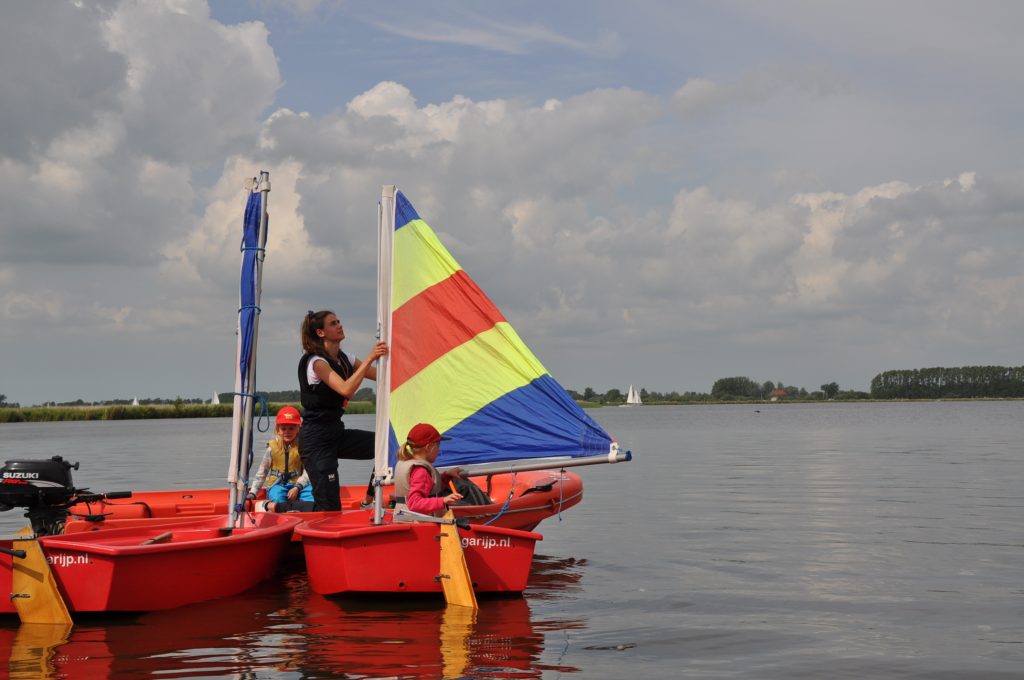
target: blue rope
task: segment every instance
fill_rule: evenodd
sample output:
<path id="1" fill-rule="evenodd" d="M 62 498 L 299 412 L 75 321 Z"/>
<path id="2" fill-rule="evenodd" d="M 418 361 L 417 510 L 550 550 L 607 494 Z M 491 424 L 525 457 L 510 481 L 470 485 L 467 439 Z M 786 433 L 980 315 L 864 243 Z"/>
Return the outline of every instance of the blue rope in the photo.
<path id="1" fill-rule="evenodd" d="M 270 420 L 269 407 L 267 402 L 265 396 L 259 394 L 238 392 L 229 392 L 234 396 L 241 396 L 244 398 L 252 398 L 255 400 L 256 414 L 254 420 L 256 424 L 257 431 L 264 433 L 270 429 Z M 264 424 L 260 425 L 261 419 Z"/>
<path id="2" fill-rule="evenodd" d="M 271 425 L 270 421 L 269 408 L 265 396 L 259 394 L 236 392 L 231 392 L 230 394 L 254 399 L 256 412 L 254 419 L 257 432 L 264 433 L 269 431 Z M 247 469 L 251 470 L 254 457 L 252 446 L 251 439 L 249 449 L 246 453 Z M 249 487 L 250 479 L 246 478 L 244 483 L 246 490 Z M 240 506 L 236 504 L 235 511 L 240 513 Z M 261 427 L 261 420 L 263 424 Z"/>
<path id="3" fill-rule="evenodd" d="M 259 414 L 256 418 L 257 430 L 262 433 L 269 431 L 270 427 L 269 407 L 266 400 L 265 396 L 259 395 L 255 395 L 259 409 Z M 261 418 L 264 423 L 263 427 L 259 425 Z"/>
<path id="4" fill-rule="evenodd" d="M 564 496 L 564 487 L 563 483 L 565 472 L 564 468 L 559 471 L 559 489 L 560 493 L 558 510 L 557 515 L 559 523 L 562 521 L 561 511 L 563 506 Z"/>
<path id="5" fill-rule="evenodd" d="M 495 517 L 483 524 L 483 526 L 490 525 L 503 515 L 509 509 L 514 492 L 514 485 L 516 476 L 516 472 L 513 472 L 508 496 L 503 506 Z"/>
<path id="6" fill-rule="evenodd" d="M 241 503 L 239 503 L 234 506 L 234 510 L 236 515 L 245 515 L 251 524 L 255 525 L 256 521 L 254 515 L 254 513 L 250 512 L 245 508 L 246 504 L 244 501 Z M 254 505 L 255 508 L 255 502 Z"/>

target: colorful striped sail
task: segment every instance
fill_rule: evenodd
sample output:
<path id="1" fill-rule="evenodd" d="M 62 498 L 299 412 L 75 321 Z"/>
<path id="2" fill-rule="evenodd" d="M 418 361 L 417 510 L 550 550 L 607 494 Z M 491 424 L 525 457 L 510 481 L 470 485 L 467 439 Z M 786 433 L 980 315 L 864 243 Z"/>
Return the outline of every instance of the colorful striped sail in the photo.
<path id="1" fill-rule="evenodd" d="M 386 368 L 378 373 L 378 390 L 390 390 L 383 402 L 389 413 L 388 426 L 387 466 L 394 467 L 398 447 L 414 424 L 428 421 L 447 437 L 436 464 L 440 466 L 467 465 L 538 458 L 606 456 L 618 450 L 612 439 L 556 382 L 492 302 L 460 266 L 403 194 L 396 192 L 382 200 L 382 232 L 393 223 L 391 248 L 391 279 L 382 281 L 382 289 L 390 288 L 390 317 L 382 319 L 383 336 L 389 338 L 390 352 Z"/>

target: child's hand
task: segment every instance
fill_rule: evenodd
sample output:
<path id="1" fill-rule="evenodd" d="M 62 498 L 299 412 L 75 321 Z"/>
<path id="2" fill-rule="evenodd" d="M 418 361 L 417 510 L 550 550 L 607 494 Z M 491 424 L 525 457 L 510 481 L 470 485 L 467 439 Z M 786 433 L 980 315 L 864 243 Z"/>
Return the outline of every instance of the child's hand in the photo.
<path id="1" fill-rule="evenodd" d="M 451 505 L 456 503 L 457 501 L 462 500 L 463 496 L 458 493 L 453 493 L 444 497 L 444 501 L 446 505 Z"/>
<path id="2" fill-rule="evenodd" d="M 287 493 L 287 497 L 289 501 L 294 501 L 299 497 L 300 490 L 297 486 L 293 486 Z"/>

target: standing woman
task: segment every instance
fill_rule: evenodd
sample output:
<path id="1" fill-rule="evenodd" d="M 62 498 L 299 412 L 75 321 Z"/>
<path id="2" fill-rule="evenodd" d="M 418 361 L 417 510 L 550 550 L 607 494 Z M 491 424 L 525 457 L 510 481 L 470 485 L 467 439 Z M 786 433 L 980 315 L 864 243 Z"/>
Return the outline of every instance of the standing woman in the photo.
<path id="1" fill-rule="evenodd" d="M 304 353 L 298 365 L 298 375 L 301 402 L 304 412 L 299 436 L 301 460 L 310 478 L 316 510 L 341 510 L 338 475 L 338 458 L 368 460 L 374 457 L 374 431 L 346 429 L 341 419 L 347 402 L 356 392 L 365 378 L 376 379 L 376 367 L 372 365 L 376 359 L 388 353 L 387 343 L 378 342 L 363 361 L 341 350 L 341 343 L 345 336 L 340 320 L 329 309 L 316 312 L 309 311 L 302 323 L 301 338 Z M 368 490 L 366 502 L 373 499 Z"/>

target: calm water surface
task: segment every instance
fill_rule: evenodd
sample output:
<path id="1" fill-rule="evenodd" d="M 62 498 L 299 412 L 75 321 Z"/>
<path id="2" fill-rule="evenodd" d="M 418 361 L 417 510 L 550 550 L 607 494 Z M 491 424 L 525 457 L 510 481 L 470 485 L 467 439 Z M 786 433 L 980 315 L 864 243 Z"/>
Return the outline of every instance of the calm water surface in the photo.
<path id="1" fill-rule="evenodd" d="M 629 464 L 582 468 L 586 499 L 560 517 L 545 521 L 529 586 L 523 598 L 483 600 L 475 620 L 430 600 L 416 603 L 326 599 L 310 593 L 301 567 L 288 567 L 278 580 L 238 597 L 135 618 L 86 620 L 66 634 L 0 621 L 0 650 L 8 650 L 10 677 L 353 678 L 1024 678 L 1024 402 L 922 403 L 608 408 L 590 412 L 637 457 Z M 224 420 L 0 424 L 1 458 L 62 456 L 82 463 L 74 482 L 97 491 L 224 485 L 230 424 Z M 342 478 L 352 484 L 366 478 L 367 463 L 342 463 Z M 14 510 L 0 516 L 4 533 L 25 523 Z M 351 426 L 372 428 L 372 416 L 349 416 Z"/>

